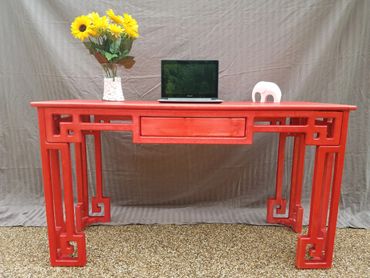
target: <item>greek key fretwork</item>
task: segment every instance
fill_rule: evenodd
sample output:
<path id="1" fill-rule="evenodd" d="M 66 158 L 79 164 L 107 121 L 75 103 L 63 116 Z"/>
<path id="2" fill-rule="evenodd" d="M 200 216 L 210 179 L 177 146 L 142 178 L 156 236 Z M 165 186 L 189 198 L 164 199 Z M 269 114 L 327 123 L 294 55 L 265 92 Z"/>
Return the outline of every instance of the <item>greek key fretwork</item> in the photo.
<path id="1" fill-rule="evenodd" d="M 269 117 L 261 113 L 255 113 L 254 123 L 252 127 L 254 132 L 275 132 L 292 134 L 302 133 L 306 134 L 305 139 L 305 143 L 308 145 L 335 145 L 339 143 L 341 130 L 342 113 L 334 112 L 303 112 L 299 114 L 295 113 L 284 112 L 280 117 Z"/>
<path id="2" fill-rule="evenodd" d="M 73 113 L 64 114 L 57 110 L 54 111 L 51 109 L 46 112 L 46 116 L 51 119 L 46 127 L 46 135 L 48 142 L 69 142 L 78 143 L 82 141 L 83 131 L 90 132 L 96 130 L 130 131 L 133 129 L 133 117 L 130 115 L 106 115 L 102 116 L 97 114 L 87 114 L 80 111 Z"/>

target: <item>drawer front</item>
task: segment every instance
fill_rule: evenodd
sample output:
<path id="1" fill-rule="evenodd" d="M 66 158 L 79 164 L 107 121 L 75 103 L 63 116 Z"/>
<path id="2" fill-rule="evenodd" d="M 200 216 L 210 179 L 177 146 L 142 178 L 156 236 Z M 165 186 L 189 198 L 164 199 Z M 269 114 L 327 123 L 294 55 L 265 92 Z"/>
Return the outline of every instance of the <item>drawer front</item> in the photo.
<path id="1" fill-rule="evenodd" d="M 141 117 L 141 136 L 159 137 L 163 136 L 172 137 L 245 137 L 245 130 L 246 118 L 231 118 L 219 117 L 215 118 L 189 117 Z"/>

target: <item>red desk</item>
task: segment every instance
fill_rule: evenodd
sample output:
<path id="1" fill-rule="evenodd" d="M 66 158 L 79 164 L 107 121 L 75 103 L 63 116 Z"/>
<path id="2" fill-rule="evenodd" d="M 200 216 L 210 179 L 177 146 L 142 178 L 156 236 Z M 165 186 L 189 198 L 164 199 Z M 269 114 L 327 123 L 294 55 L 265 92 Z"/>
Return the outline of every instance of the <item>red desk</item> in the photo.
<path id="1" fill-rule="evenodd" d="M 260 132 L 279 132 L 279 143 L 275 195 L 267 200 L 267 222 L 283 224 L 290 227 L 296 232 L 301 233 L 303 210 L 301 203 L 301 196 L 305 149 L 306 145 L 316 146 L 315 165 L 314 169 L 308 234 L 298 236 L 296 263 L 297 268 L 329 268 L 332 264 L 334 241 L 340 194 L 349 113 L 356 106 L 331 104 L 295 102 L 271 103 L 227 102 L 220 104 L 161 104 L 157 102 L 132 101 L 118 102 L 107 102 L 95 100 L 65 100 L 55 101 L 31 102 L 38 110 L 42 162 L 51 265 L 56 266 L 84 266 L 86 262 L 86 250 L 84 228 L 93 222 L 110 222 L 110 199 L 103 194 L 102 174 L 101 131 L 131 131 L 134 143 L 197 144 L 253 144 L 253 134 Z M 288 136 L 294 137 L 294 146 L 291 178 L 289 208 L 286 200 L 282 196 L 282 186 L 284 163 L 285 143 Z M 86 150 L 86 136 L 93 136 L 95 147 L 96 193 L 89 204 Z M 70 149 L 74 143 L 77 196 L 77 203 L 74 204 L 71 154 Z M 288 216 L 284 216 L 287 210 Z"/>

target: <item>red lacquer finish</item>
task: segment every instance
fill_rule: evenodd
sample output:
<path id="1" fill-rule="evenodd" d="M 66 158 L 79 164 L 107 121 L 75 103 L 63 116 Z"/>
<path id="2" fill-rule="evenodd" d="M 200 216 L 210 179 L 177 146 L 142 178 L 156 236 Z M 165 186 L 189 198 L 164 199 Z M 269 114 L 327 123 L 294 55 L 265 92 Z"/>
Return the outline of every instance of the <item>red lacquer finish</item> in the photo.
<path id="1" fill-rule="evenodd" d="M 36 101 L 31 104 L 38 108 L 41 151 L 51 265 L 56 266 L 84 266 L 86 262 L 86 248 L 84 228 L 93 223 L 110 221 L 110 199 L 103 194 L 101 142 L 101 131 L 131 131 L 134 143 L 187 144 L 253 144 L 253 134 L 260 132 L 270 132 L 279 133 L 275 195 L 267 200 L 267 222 L 289 226 L 296 232 L 301 233 L 302 227 L 303 209 L 301 205 L 301 197 L 306 146 L 315 146 L 316 150 L 308 234 L 298 236 L 296 263 L 297 268 L 331 268 L 332 262 L 342 174 L 349 113 L 356 106 L 334 104 L 299 102 L 265 103 L 237 102 L 227 102 L 220 104 L 162 104 L 152 101 L 139 101 L 107 102 L 95 100 Z M 96 189 L 94 196 L 89 197 L 88 190 L 87 159 L 86 140 L 87 136 L 93 137 L 95 148 Z M 283 194 L 284 169 L 286 142 L 288 137 L 292 137 L 294 141 L 289 200 Z M 75 182 L 72 177 L 73 160 L 75 164 Z M 74 200 L 73 183 L 76 183 L 76 203 Z M 70 148 L 74 145 L 74 159 L 72 159 Z"/>

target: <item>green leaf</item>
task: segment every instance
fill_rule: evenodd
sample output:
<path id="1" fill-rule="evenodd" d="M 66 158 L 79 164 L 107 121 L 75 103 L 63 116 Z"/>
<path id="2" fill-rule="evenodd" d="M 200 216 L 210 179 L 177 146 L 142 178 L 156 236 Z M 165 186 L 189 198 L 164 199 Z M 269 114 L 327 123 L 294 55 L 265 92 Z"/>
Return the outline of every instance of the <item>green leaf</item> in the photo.
<path id="1" fill-rule="evenodd" d="M 101 45 L 98 43 L 92 42 L 92 47 L 97 50 L 98 49 L 103 49 L 103 45 Z"/>
<path id="2" fill-rule="evenodd" d="M 121 52 L 124 52 L 122 51 L 126 50 L 129 52 L 126 55 L 130 52 L 131 48 L 132 48 L 133 40 L 130 39 L 126 37 L 124 37 L 123 39 L 122 37 L 120 48 Z"/>
<path id="3" fill-rule="evenodd" d="M 97 52 L 101 53 L 104 57 L 105 55 L 105 51 L 100 49 L 97 49 Z"/>
<path id="4" fill-rule="evenodd" d="M 110 50 L 110 46 L 112 42 L 112 40 L 111 40 L 107 37 L 103 42 L 103 44 L 102 49 L 106 51 L 109 51 Z"/>
<path id="5" fill-rule="evenodd" d="M 118 59 L 119 60 L 120 60 L 127 57 L 129 53 L 129 51 L 127 50 L 122 51 L 124 52 L 120 52 Z"/>
<path id="6" fill-rule="evenodd" d="M 110 62 L 116 59 L 118 56 L 117 54 L 108 52 L 100 49 L 98 49 L 96 50 L 100 53 Z"/>
<path id="7" fill-rule="evenodd" d="M 119 56 L 117 54 L 113 54 L 108 52 L 105 52 L 105 56 L 107 59 L 107 60 L 111 62 L 113 60 Z"/>
<path id="8" fill-rule="evenodd" d="M 109 49 L 111 53 L 115 53 L 119 52 L 119 48 L 121 43 L 121 38 L 116 39 L 118 40 L 113 40 L 110 46 L 110 49 Z"/>

